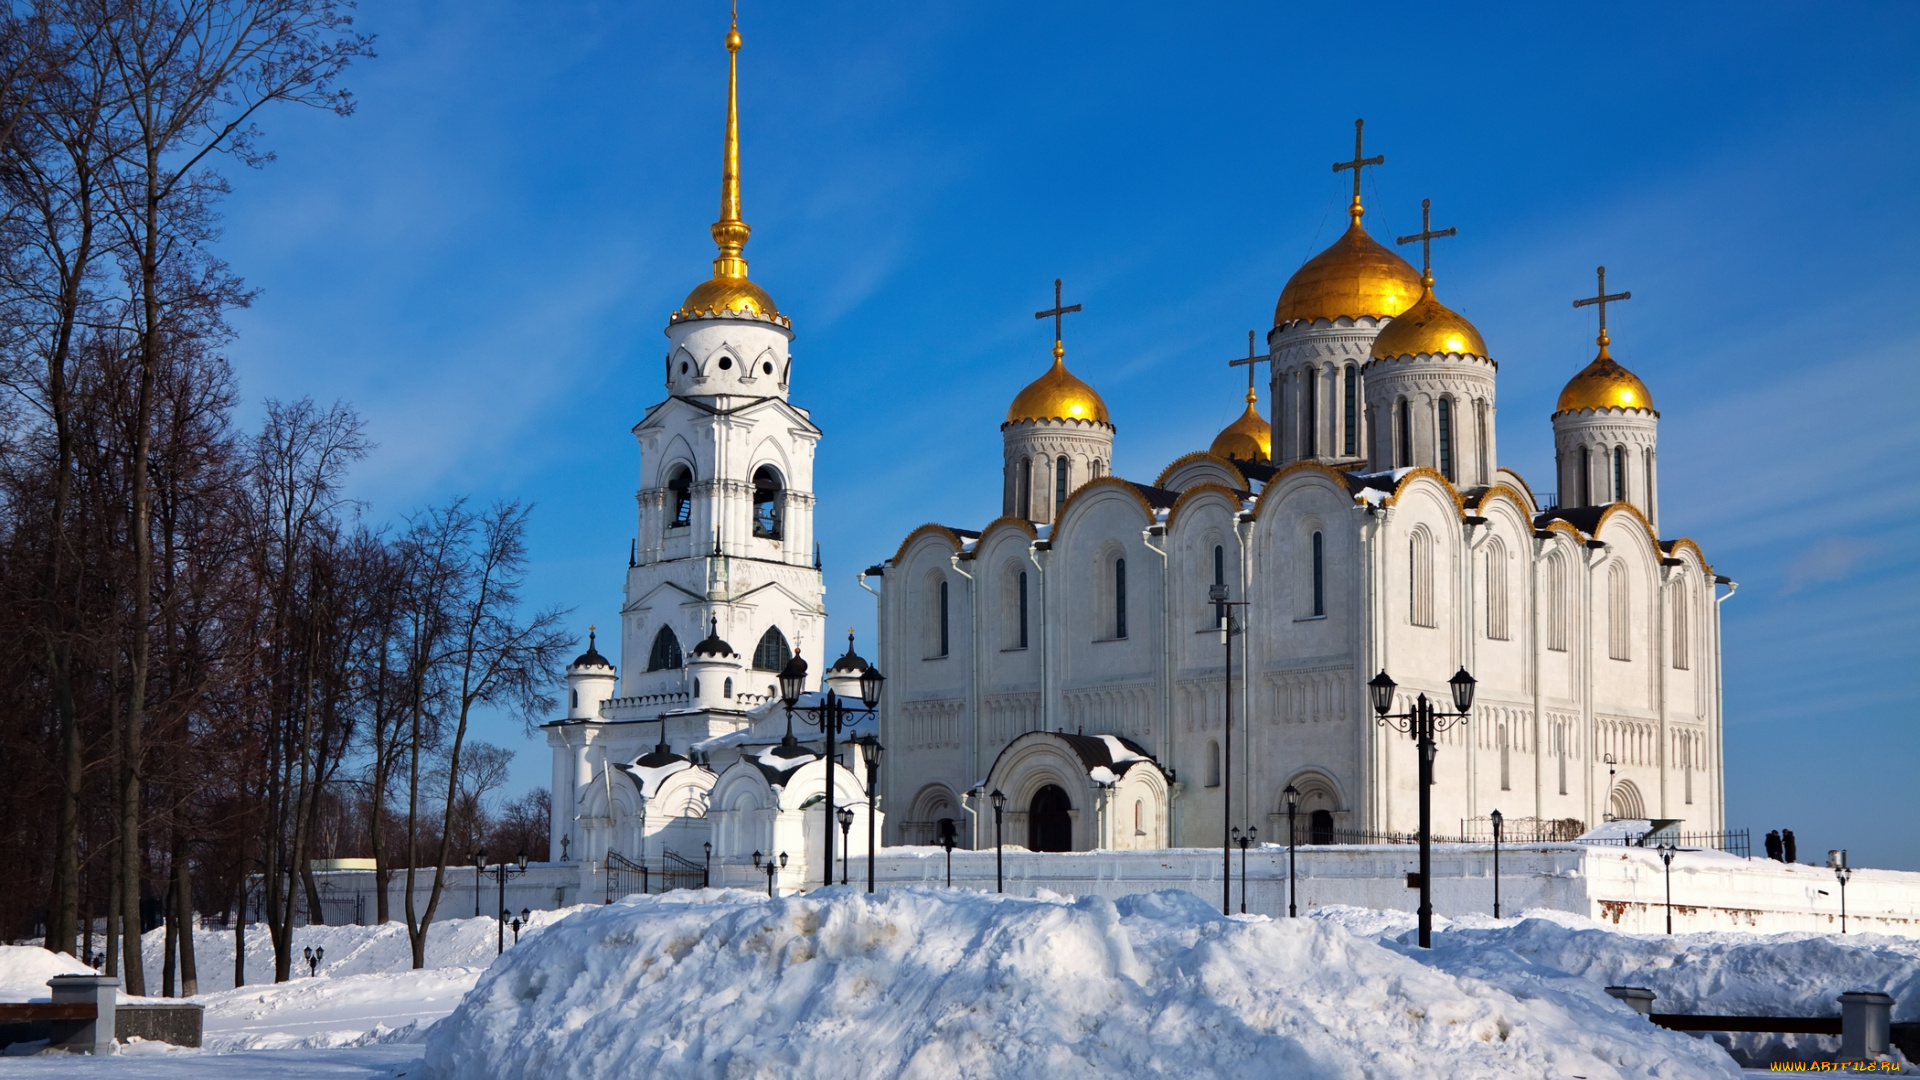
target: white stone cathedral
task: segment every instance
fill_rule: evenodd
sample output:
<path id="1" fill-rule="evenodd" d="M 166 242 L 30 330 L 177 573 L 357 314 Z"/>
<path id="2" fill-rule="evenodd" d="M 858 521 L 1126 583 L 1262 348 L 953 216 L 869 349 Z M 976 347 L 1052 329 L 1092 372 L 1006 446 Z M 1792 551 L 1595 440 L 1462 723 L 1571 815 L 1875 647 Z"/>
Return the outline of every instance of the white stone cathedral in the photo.
<path id="1" fill-rule="evenodd" d="M 634 426 L 641 466 L 616 668 L 591 642 L 566 672 L 568 715 L 543 727 L 553 754 L 552 860 L 580 863 L 586 889 L 611 867 L 712 865 L 715 884 L 758 881 L 754 858 L 790 853 L 798 881 L 820 881 L 829 768 L 836 805 L 857 811 L 846 845 L 858 858 L 869 826 L 887 843 L 933 843 L 943 818 L 960 822 L 961 842 L 992 842 L 985 793 L 1005 794 L 1007 841 L 1043 851 L 1219 845 L 1228 819 L 1282 840 L 1288 787 L 1296 791 L 1302 843 L 1414 829 L 1414 744 L 1374 721 L 1364 684 L 1383 669 L 1411 694 L 1447 701 L 1446 680 L 1464 666 L 1480 683 L 1472 718 L 1442 739 L 1434 789 L 1437 832 L 1472 832 L 1498 807 L 1517 836 L 1576 832 L 1609 817 L 1683 819 L 1690 830 L 1722 829 L 1718 600 L 1723 585 L 1694 543 L 1658 536 L 1656 413 L 1644 384 L 1610 357 L 1603 302 L 1598 357 L 1566 385 L 1554 414 L 1558 495 L 1533 490 L 1495 456 L 1496 363 L 1475 327 L 1438 301 L 1432 280 L 1367 235 L 1356 182 L 1350 229 L 1282 288 L 1267 344 L 1278 429 L 1261 421 L 1250 384 L 1245 412 L 1201 450 L 1177 459 L 1149 484 L 1110 475 L 1117 426 L 1097 391 L 1068 371 L 1056 312 L 1051 368 L 1015 396 L 1004 424 L 1001 514 L 977 528 L 924 525 L 860 582 L 881 597 L 877 664 L 889 676 L 882 710 L 841 735 L 876 734 L 887 749 L 872 823 L 862 755 L 842 752 L 830 766 L 817 732 L 788 724 L 776 676 L 796 653 L 812 665 L 808 705 L 827 687 L 851 699 L 868 664 L 849 647 L 830 667 L 811 489 L 817 427 L 790 398 L 792 322 L 748 275 L 740 195 L 736 27 L 728 32 L 729 78 L 721 204 L 713 271 L 667 319 L 663 398 Z M 1225 586 L 1238 630 L 1225 645 L 1212 587 Z"/>

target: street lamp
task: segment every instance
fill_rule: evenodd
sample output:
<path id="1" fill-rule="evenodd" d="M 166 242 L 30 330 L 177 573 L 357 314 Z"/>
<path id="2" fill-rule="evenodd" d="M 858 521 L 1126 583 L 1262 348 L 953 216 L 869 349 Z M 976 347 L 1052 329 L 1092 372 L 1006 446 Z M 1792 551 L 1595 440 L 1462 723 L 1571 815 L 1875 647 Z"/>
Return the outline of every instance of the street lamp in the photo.
<path id="1" fill-rule="evenodd" d="M 309 966 L 311 978 L 317 975 L 317 967 L 324 957 L 324 947 L 317 948 L 307 947 L 304 951 L 304 957 Z"/>
<path id="2" fill-rule="evenodd" d="M 989 797 L 994 810 L 996 851 L 996 882 L 997 892 L 1004 893 L 1003 851 L 1003 834 L 1002 829 L 1003 813 L 1006 797 L 997 787 L 991 793 Z"/>
<path id="3" fill-rule="evenodd" d="M 505 907 L 504 894 L 505 881 L 508 877 L 521 875 L 527 872 L 528 856 L 523 850 L 518 854 L 514 863 L 501 862 L 490 870 L 485 867 L 485 851 L 476 853 L 476 909 L 478 905 L 478 877 L 483 874 L 494 876 L 498 885 L 498 909 L 501 913 L 497 928 L 497 955 L 504 953 L 507 908 Z"/>
<path id="4" fill-rule="evenodd" d="M 1295 867 L 1295 856 L 1296 834 L 1295 821 L 1300 793 L 1290 782 L 1283 791 L 1287 809 L 1289 828 L 1288 850 L 1289 858 L 1289 918 L 1296 918 Z"/>
<path id="5" fill-rule="evenodd" d="M 1418 745 L 1418 761 L 1420 867 L 1419 947 L 1431 949 L 1431 792 L 1436 734 L 1469 718 L 1476 681 L 1463 667 L 1449 681 L 1456 712 L 1437 712 L 1424 693 L 1419 694 L 1411 711 L 1399 714 L 1390 714 L 1397 683 L 1383 670 L 1368 684 L 1378 721 L 1410 735 Z"/>
<path id="6" fill-rule="evenodd" d="M 1669 936 L 1673 933 L 1671 893 L 1671 866 L 1676 850 L 1673 844 L 1669 841 L 1664 841 L 1656 846 L 1665 867 L 1666 917 L 1666 932 Z"/>
<path id="7" fill-rule="evenodd" d="M 951 818 L 940 818 L 938 822 L 939 832 L 939 841 L 946 853 L 946 887 L 952 888 L 952 854 L 957 842 L 957 832 L 955 820 Z"/>
<path id="8" fill-rule="evenodd" d="M 530 909 L 525 908 L 510 921 L 513 932 L 514 944 L 517 945 L 522 928 L 530 925 Z"/>
<path id="9" fill-rule="evenodd" d="M 475 870 L 475 892 L 474 903 L 476 920 L 481 915 L 480 892 L 480 879 L 486 863 L 486 852 L 483 848 L 470 853 L 470 859 L 473 863 Z"/>
<path id="10" fill-rule="evenodd" d="M 1829 850 L 1828 866 L 1833 869 L 1840 886 L 1841 921 L 1843 934 L 1847 933 L 1847 920 L 1845 894 L 1847 884 L 1851 875 L 1851 869 L 1848 865 L 1846 850 Z"/>
<path id="11" fill-rule="evenodd" d="M 844 725 L 855 719 L 855 711 L 870 716 L 875 715 L 885 677 L 878 668 L 868 664 L 853 652 L 853 636 L 850 632 L 848 653 L 839 663 L 860 670 L 859 680 L 864 710 L 853 710 L 830 688 L 825 688 L 819 705 L 800 707 L 798 702 L 803 692 L 808 666 L 802 657 L 796 653 L 779 673 L 778 680 L 782 699 L 788 716 L 790 737 L 792 720 L 796 712 L 809 724 L 821 730 L 825 737 L 825 815 L 823 821 L 824 851 L 824 884 L 831 885 L 831 870 L 835 813 L 833 778 L 835 755 L 835 739 Z"/>
<path id="12" fill-rule="evenodd" d="M 1240 910 L 1242 914 L 1246 913 L 1246 901 L 1247 879 L 1246 856 L 1248 847 L 1255 842 L 1256 829 L 1250 826 L 1243 834 L 1238 828 L 1231 829 L 1231 840 L 1240 847 L 1242 856 L 1241 879 L 1241 891 Z"/>
<path id="13" fill-rule="evenodd" d="M 788 855 L 784 852 L 780 853 L 777 860 L 769 856 L 765 857 L 757 850 L 752 853 L 752 859 L 756 869 L 764 869 L 768 879 L 768 894 L 770 899 L 775 897 L 775 880 L 779 868 L 784 868 L 788 862 Z"/>
<path id="14" fill-rule="evenodd" d="M 877 805 L 877 786 L 879 769 L 884 748 L 876 733 L 856 740 L 859 744 L 867 773 L 868 815 L 868 877 L 867 890 L 871 895 L 875 890 L 875 859 L 876 855 L 875 812 Z"/>
<path id="15" fill-rule="evenodd" d="M 848 842 L 850 831 L 854 816 L 854 811 L 849 807 L 844 806 L 835 811 L 840 826 L 842 847 L 841 851 L 842 871 L 842 886 L 848 885 Z"/>
<path id="16" fill-rule="evenodd" d="M 1497 808 L 1491 811 L 1490 818 L 1493 831 L 1493 915 L 1496 919 L 1500 918 L 1499 870 L 1499 856 L 1503 825 L 1503 816 Z"/>
<path id="17" fill-rule="evenodd" d="M 711 888 L 711 862 L 712 846 L 711 841 L 703 842 L 704 861 L 703 866 L 703 888 Z"/>
<path id="18" fill-rule="evenodd" d="M 1233 725 L 1232 694 L 1232 656 L 1231 639 L 1234 634 L 1244 632 L 1236 629 L 1232 609 L 1247 603 L 1230 601 L 1228 588 L 1224 583 L 1210 586 L 1208 598 L 1218 621 L 1218 632 L 1225 656 L 1223 739 L 1222 743 L 1223 839 L 1223 887 L 1222 914 L 1230 914 L 1231 887 L 1232 807 L 1232 773 L 1231 734 Z"/>

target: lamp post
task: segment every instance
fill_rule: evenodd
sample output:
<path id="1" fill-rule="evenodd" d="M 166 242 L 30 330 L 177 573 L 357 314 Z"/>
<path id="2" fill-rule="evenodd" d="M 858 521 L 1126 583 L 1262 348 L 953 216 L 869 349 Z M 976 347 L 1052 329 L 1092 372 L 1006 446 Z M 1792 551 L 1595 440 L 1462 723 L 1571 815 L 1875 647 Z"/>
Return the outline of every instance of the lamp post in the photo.
<path id="1" fill-rule="evenodd" d="M 837 810 L 836 815 L 840 826 L 841 836 L 842 886 L 848 885 L 848 852 L 850 831 L 854 816 L 852 808 L 843 806 Z"/>
<path id="2" fill-rule="evenodd" d="M 946 887 L 952 888 L 952 854 L 957 842 L 957 831 L 954 819 L 950 818 L 941 818 L 938 823 L 939 829 L 939 841 L 946 853 Z"/>
<path id="3" fill-rule="evenodd" d="M 1300 793 L 1290 782 L 1283 791 L 1287 809 L 1289 828 L 1288 850 L 1289 860 L 1289 902 L 1288 906 L 1289 918 L 1297 917 L 1295 883 L 1295 852 L 1296 838 L 1295 817 L 1299 801 Z"/>
<path id="4" fill-rule="evenodd" d="M 1848 865 L 1846 849 L 1829 851 L 1828 864 L 1834 871 L 1840 887 L 1841 922 L 1843 934 L 1847 933 L 1846 887 L 1851 875 L 1851 869 Z"/>
<path id="5" fill-rule="evenodd" d="M 530 925 L 530 909 L 524 907 L 520 914 L 512 919 L 512 924 L 514 944 L 517 945 L 522 928 Z"/>
<path id="6" fill-rule="evenodd" d="M 1500 844 L 1502 835 L 1503 816 L 1497 808 L 1491 811 L 1490 818 L 1493 831 L 1493 915 L 1496 919 L 1500 918 L 1499 865 Z"/>
<path id="7" fill-rule="evenodd" d="M 1223 831 L 1223 887 L 1222 914 L 1230 914 L 1231 898 L 1231 864 L 1232 772 L 1231 735 L 1233 723 L 1232 696 L 1232 657 L 1231 640 L 1236 631 L 1232 608 L 1246 605 L 1246 601 L 1234 602 L 1229 600 L 1229 590 L 1225 584 L 1215 584 L 1209 588 L 1209 604 L 1215 608 L 1219 635 L 1225 656 L 1224 708 L 1222 749 Z"/>
<path id="8" fill-rule="evenodd" d="M 775 880 L 779 868 L 784 868 L 788 862 L 788 854 L 782 851 L 777 859 L 770 856 L 763 856 L 761 852 L 757 850 L 752 853 L 752 859 L 756 869 L 763 869 L 768 879 L 768 892 L 769 898 L 775 898 Z"/>
<path id="9" fill-rule="evenodd" d="M 1671 865 L 1676 852 L 1674 845 L 1670 842 L 1662 842 L 1656 846 L 1664 866 L 1665 885 L 1666 931 L 1668 935 L 1673 934 L 1671 892 Z"/>
<path id="10" fill-rule="evenodd" d="M 1239 846 L 1242 856 L 1240 913 L 1246 913 L 1247 870 L 1246 864 L 1247 850 L 1250 845 L 1255 842 L 1256 829 L 1250 827 L 1243 833 L 1237 828 L 1232 829 L 1231 836 L 1233 842 Z"/>
<path id="11" fill-rule="evenodd" d="M 867 772 L 868 816 L 868 875 L 867 890 L 871 895 L 875 890 L 876 825 L 875 818 L 877 803 L 877 778 L 884 748 L 877 737 L 877 733 L 857 740 Z"/>
<path id="12" fill-rule="evenodd" d="M 1002 829 L 1003 813 L 1006 796 L 996 787 L 989 796 L 994 811 L 996 851 L 996 891 L 1004 894 L 1003 847 L 1003 833 Z"/>
<path id="13" fill-rule="evenodd" d="M 1431 948 L 1431 792 L 1436 734 L 1469 718 L 1476 680 L 1462 667 L 1449 682 L 1456 711 L 1450 713 L 1437 711 L 1424 693 L 1418 695 L 1411 711 L 1399 714 L 1389 714 L 1397 684 L 1384 670 L 1368 683 L 1378 721 L 1410 735 L 1416 742 L 1418 749 L 1420 872 L 1419 947 Z"/>
<path id="14" fill-rule="evenodd" d="M 474 901 L 475 909 L 474 918 L 479 918 L 481 914 L 480 897 L 480 883 L 486 860 L 486 853 L 484 848 L 470 853 L 470 859 L 475 867 Z"/>
<path id="15" fill-rule="evenodd" d="M 864 710 L 853 710 L 830 688 L 825 689 L 818 706 L 802 707 L 797 705 L 806 681 L 807 663 L 796 653 L 780 672 L 778 680 L 789 723 L 789 735 L 793 718 L 796 712 L 808 723 L 822 731 L 825 737 L 825 814 L 823 818 L 824 855 L 823 884 L 832 885 L 833 829 L 836 819 L 833 780 L 836 736 L 856 711 L 874 716 L 885 678 L 878 668 L 860 661 L 861 669 L 859 680 Z M 849 638 L 849 656 L 853 656 L 851 634 Z"/>
<path id="16" fill-rule="evenodd" d="M 703 842 L 704 861 L 703 866 L 703 888 L 711 888 L 711 862 L 712 846 L 711 841 Z"/>
<path id="17" fill-rule="evenodd" d="M 317 976 L 317 967 L 324 957 L 324 947 L 317 948 L 307 947 L 304 951 L 304 957 L 309 965 L 310 977 Z"/>
<path id="18" fill-rule="evenodd" d="M 504 953 L 507 909 L 504 900 L 504 889 L 506 878 L 526 873 L 529 858 L 524 851 L 519 853 L 514 863 L 501 862 L 491 869 L 485 867 L 485 851 L 476 853 L 476 908 L 478 904 L 477 878 L 482 874 L 493 876 L 498 884 L 498 909 L 501 913 L 497 928 L 497 955 Z"/>

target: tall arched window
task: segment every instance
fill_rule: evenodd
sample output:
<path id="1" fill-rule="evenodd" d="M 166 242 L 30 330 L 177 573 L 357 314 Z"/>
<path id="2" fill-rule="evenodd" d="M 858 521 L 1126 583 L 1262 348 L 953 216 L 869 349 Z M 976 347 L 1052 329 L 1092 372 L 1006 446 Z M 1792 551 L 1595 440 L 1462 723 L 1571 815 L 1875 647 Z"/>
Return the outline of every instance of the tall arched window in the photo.
<path id="1" fill-rule="evenodd" d="M 783 501 L 784 485 L 779 473 L 772 465 L 762 465 L 753 475 L 753 536 L 779 540 L 783 534 Z"/>
<path id="2" fill-rule="evenodd" d="M 1440 471 L 1450 482 L 1457 481 L 1454 464 L 1452 398 L 1442 397 L 1437 402 L 1438 442 L 1438 450 Z"/>
<path id="3" fill-rule="evenodd" d="M 1509 611 L 1507 569 L 1507 555 L 1499 538 L 1493 537 L 1487 543 L 1485 559 L 1487 622 L 1486 634 L 1490 640 L 1509 640 Z"/>
<path id="4" fill-rule="evenodd" d="M 1126 559 L 1119 558 L 1114 561 L 1113 570 L 1114 638 L 1124 638 L 1128 637 L 1127 624 L 1127 592 Z"/>
<path id="5" fill-rule="evenodd" d="M 1028 579 L 1025 570 L 1018 573 L 1017 597 L 1018 615 L 1018 647 L 1024 649 L 1028 647 L 1029 624 L 1028 613 Z"/>
<path id="6" fill-rule="evenodd" d="M 1672 588 L 1672 667 L 1682 671 L 1689 668 L 1689 635 L 1690 623 L 1688 609 L 1688 588 L 1684 580 Z"/>
<path id="7" fill-rule="evenodd" d="M 1476 414 L 1476 453 L 1478 466 L 1477 475 L 1478 482 L 1485 484 L 1492 482 L 1492 477 L 1488 417 L 1488 401 L 1484 398 L 1479 398 L 1475 400 Z"/>
<path id="8" fill-rule="evenodd" d="M 1681 744 L 1680 763 L 1684 779 L 1684 800 L 1686 804 L 1693 804 L 1693 775 L 1695 763 L 1694 758 L 1696 741 L 1692 733 L 1680 733 Z"/>
<path id="9" fill-rule="evenodd" d="M 729 699 L 733 697 L 733 679 L 729 677 L 724 680 L 723 689 L 723 697 Z"/>
<path id="10" fill-rule="evenodd" d="M 1303 457 L 1314 457 L 1318 455 L 1317 439 L 1318 435 L 1318 407 L 1317 370 L 1310 366 L 1303 369 L 1302 380 L 1302 402 L 1303 406 L 1302 441 Z"/>
<path id="11" fill-rule="evenodd" d="M 1504 723 L 1499 725 L 1498 732 L 1500 759 L 1501 790 L 1511 790 L 1510 777 L 1510 762 L 1508 726 Z"/>
<path id="12" fill-rule="evenodd" d="M 1219 787 L 1221 783 L 1221 763 L 1220 746 L 1218 740 L 1209 740 L 1207 744 L 1207 760 L 1204 787 Z"/>
<path id="13" fill-rule="evenodd" d="M 690 524 L 691 512 L 691 472 L 684 466 L 678 466 L 671 473 L 667 483 L 669 516 L 669 527 L 683 527 Z"/>
<path id="14" fill-rule="evenodd" d="M 1631 635 L 1630 630 L 1630 598 L 1629 585 L 1623 565 L 1616 561 L 1609 568 L 1607 578 L 1609 641 L 1609 656 L 1616 660 L 1630 660 Z"/>
<path id="15" fill-rule="evenodd" d="M 1612 497 L 1614 502 L 1627 501 L 1626 485 L 1627 465 L 1627 449 L 1623 446 L 1616 446 L 1613 452 L 1613 488 Z"/>
<path id="16" fill-rule="evenodd" d="M 1070 463 L 1067 456 L 1061 454 L 1055 462 L 1055 478 L 1054 513 L 1056 520 L 1060 509 L 1066 501 L 1069 493 L 1069 473 Z"/>
<path id="17" fill-rule="evenodd" d="M 1592 469 L 1591 448 L 1583 446 L 1580 453 L 1580 470 L 1578 479 L 1579 506 L 1588 506 L 1593 504 L 1591 493 Z"/>
<path id="18" fill-rule="evenodd" d="M 1224 550 L 1222 545 L 1216 545 L 1213 550 L 1213 584 L 1219 586 L 1225 586 Z M 1223 624 L 1227 614 L 1227 607 L 1223 604 L 1216 604 L 1214 610 L 1216 626 Z"/>
<path id="19" fill-rule="evenodd" d="M 1350 457 L 1357 455 L 1358 435 L 1358 376 L 1356 366 L 1349 365 L 1344 369 L 1343 390 L 1344 401 L 1343 414 L 1343 454 Z"/>
<path id="20" fill-rule="evenodd" d="M 1034 520 L 1031 498 L 1032 476 L 1032 461 L 1030 457 L 1022 457 L 1016 477 L 1016 511 L 1020 517 L 1029 520 Z"/>
<path id="21" fill-rule="evenodd" d="M 1554 651 L 1567 651 L 1567 582 L 1566 565 L 1560 552 L 1555 551 L 1547 558 L 1546 590 L 1547 648 Z"/>
<path id="22" fill-rule="evenodd" d="M 1323 534 L 1316 530 L 1311 537 L 1311 580 L 1312 602 L 1311 615 L 1315 617 L 1326 615 L 1324 600 L 1324 547 Z"/>
<path id="23" fill-rule="evenodd" d="M 680 669 L 683 665 L 682 651 L 676 637 L 669 627 L 663 626 L 657 633 L 651 645 L 647 670 L 652 671 Z"/>
<path id="24" fill-rule="evenodd" d="M 949 618 L 950 614 L 949 595 L 949 582 L 942 580 L 938 583 L 937 640 L 938 650 L 936 655 L 943 657 L 949 655 L 950 647 Z"/>
<path id="25" fill-rule="evenodd" d="M 1563 721 L 1554 725 L 1553 734 L 1558 765 L 1558 795 L 1568 795 L 1568 765 L 1567 726 Z"/>
<path id="26" fill-rule="evenodd" d="M 754 669 L 777 672 L 783 669 L 791 657 L 792 653 L 788 641 L 777 627 L 769 627 L 759 640 L 754 651 L 752 665 Z"/>
<path id="27" fill-rule="evenodd" d="M 1395 447 L 1394 462 L 1397 467 L 1410 467 L 1413 461 L 1411 424 L 1409 403 L 1402 398 L 1397 400 L 1394 406 L 1396 415 L 1397 443 Z"/>
<path id="28" fill-rule="evenodd" d="M 1433 589 L 1432 554 L 1432 541 L 1423 529 L 1417 529 L 1409 539 L 1409 615 L 1411 624 L 1429 627 L 1435 626 Z"/>

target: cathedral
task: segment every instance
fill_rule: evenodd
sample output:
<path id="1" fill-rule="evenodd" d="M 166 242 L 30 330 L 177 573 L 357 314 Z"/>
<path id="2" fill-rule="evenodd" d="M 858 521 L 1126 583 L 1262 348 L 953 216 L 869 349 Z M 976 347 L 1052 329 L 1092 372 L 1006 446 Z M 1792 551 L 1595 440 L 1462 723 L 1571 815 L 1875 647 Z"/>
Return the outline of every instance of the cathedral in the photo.
<path id="1" fill-rule="evenodd" d="M 878 598 L 880 637 L 871 665 L 852 648 L 829 663 L 824 585 L 813 537 L 812 452 L 822 433 L 791 398 L 793 322 L 748 274 L 741 208 L 737 25 L 728 33 L 729 76 L 720 208 L 712 271 L 667 318 L 663 398 L 635 424 L 641 472 L 616 665 L 591 644 L 566 671 L 568 715 L 543 727 L 553 754 L 552 859 L 596 868 L 700 859 L 733 871 L 789 851 L 817 881 L 828 803 L 855 811 L 838 838 L 858 856 L 869 828 L 883 844 L 929 844 L 953 821 L 963 845 L 991 846 L 996 793 L 1006 842 L 1044 851 L 1220 846 L 1230 825 L 1267 840 L 1324 843 L 1413 831 L 1418 807 L 1416 745 L 1375 718 L 1366 684 L 1386 671 L 1404 707 L 1419 693 L 1444 703 L 1457 670 L 1478 680 L 1471 716 L 1441 736 L 1432 791 L 1436 832 L 1475 835 L 1498 808 L 1516 839 L 1573 835 L 1610 818 L 1680 818 L 1691 831 L 1723 829 L 1719 604 L 1731 590 L 1691 540 L 1660 537 L 1656 413 L 1648 387 L 1611 355 L 1604 268 L 1599 279 L 1597 355 L 1567 382 L 1551 414 L 1557 467 L 1551 490 L 1537 490 L 1497 458 L 1497 361 L 1476 326 L 1438 298 L 1427 224 L 1420 270 L 1367 233 L 1361 197 L 1358 123 L 1349 228 L 1280 287 L 1264 353 L 1250 346 L 1245 410 L 1149 481 L 1112 474 L 1118 422 L 1094 386 L 1069 370 L 1057 281 L 1048 367 L 1013 396 L 1002 426 L 1001 506 L 966 524 L 925 524 L 858 582 Z M 856 712 L 840 737 L 876 735 L 886 764 L 874 774 L 862 753 L 828 753 L 817 731 L 790 719 L 777 685 L 796 655 L 811 666 L 803 708 L 828 691 L 854 701 L 871 666 L 887 676 L 879 709 Z M 1258 413 L 1257 364 L 1267 364 L 1272 426 Z"/>

